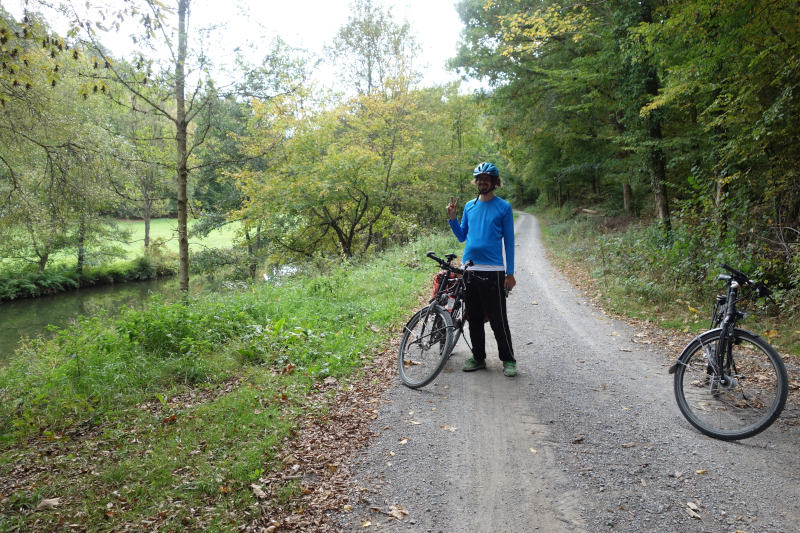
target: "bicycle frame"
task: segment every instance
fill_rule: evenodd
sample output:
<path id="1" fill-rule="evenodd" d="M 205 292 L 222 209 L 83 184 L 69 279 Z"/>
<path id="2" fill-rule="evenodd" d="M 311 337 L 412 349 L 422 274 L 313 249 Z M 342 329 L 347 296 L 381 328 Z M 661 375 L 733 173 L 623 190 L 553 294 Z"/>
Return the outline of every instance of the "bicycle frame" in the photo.
<path id="1" fill-rule="evenodd" d="M 738 293 L 740 286 L 739 282 L 727 275 L 721 275 L 717 278 L 727 281 L 728 289 L 724 299 L 717 298 L 717 305 L 724 305 L 724 313 L 716 313 L 712 320 L 712 328 L 717 323 L 722 332 L 713 352 L 709 358 L 709 369 L 713 382 L 712 386 L 728 386 L 732 378 L 731 373 L 736 370 L 732 355 L 732 344 L 734 340 L 734 332 L 737 320 L 743 315 L 736 308 Z"/>
<path id="2" fill-rule="evenodd" d="M 428 252 L 426 256 L 439 263 L 442 269 L 446 274 L 429 303 L 437 303 L 448 309 L 454 318 L 461 312 L 462 319 L 454 324 L 459 334 L 463 333 L 463 329 L 465 321 L 463 318 L 463 311 L 465 304 L 464 298 L 467 280 L 471 272 L 467 269 L 473 264 L 469 260 L 463 269 L 451 265 L 452 260 L 456 258 L 455 254 L 446 254 L 446 261 L 438 257 L 432 252 Z M 447 308 L 447 300 L 451 297 L 454 299 L 452 308 Z M 456 283 L 451 285 L 451 278 L 448 276 L 452 273 L 455 274 Z"/>

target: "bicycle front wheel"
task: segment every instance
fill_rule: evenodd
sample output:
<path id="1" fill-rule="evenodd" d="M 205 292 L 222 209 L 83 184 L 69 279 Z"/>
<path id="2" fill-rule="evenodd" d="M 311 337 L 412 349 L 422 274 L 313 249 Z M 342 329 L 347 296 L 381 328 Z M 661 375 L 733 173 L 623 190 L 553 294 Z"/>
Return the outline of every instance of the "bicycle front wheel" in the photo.
<path id="1" fill-rule="evenodd" d="M 717 329 L 706 332 L 689 344 L 681 356 L 674 377 L 674 390 L 679 408 L 690 423 L 706 435 L 723 440 L 737 440 L 754 436 L 770 426 L 783 410 L 787 398 L 788 384 L 787 374 L 782 359 L 772 346 L 758 336 L 745 330 L 736 329 L 731 347 L 730 364 L 720 372 L 714 372 L 712 364 L 722 331 Z"/>
<path id="2" fill-rule="evenodd" d="M 417 312 L 406 324 L 398 353 L 398 372 L 404 384 L 412 388 L 420 388 L 432 382 L 443 368 L 452 350 L 453 332 L 453 324 L 449 311 L 435 303 Z"/>

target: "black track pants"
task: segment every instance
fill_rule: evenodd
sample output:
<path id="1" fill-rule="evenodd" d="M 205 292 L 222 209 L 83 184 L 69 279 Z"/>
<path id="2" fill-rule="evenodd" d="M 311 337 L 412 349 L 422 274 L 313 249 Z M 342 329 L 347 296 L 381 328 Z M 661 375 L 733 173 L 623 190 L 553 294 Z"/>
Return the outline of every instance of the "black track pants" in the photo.
<path id="1" fill-rule="evenodd" d="M 489 322 L 494 333 L 499 352 L 499 356 L 502 361 L 515 361 L 513 351 L 506 310 L 506 297 L 504 291 L 505 272 L 500 271 L 471 271 L 467 282 L 465 298 L 467 317 L 469 324 L 470 339 L 472 344 L 473 356 L 477 361 L 486 359 L 485 341 L 484 316 L 488 316 Z"/>

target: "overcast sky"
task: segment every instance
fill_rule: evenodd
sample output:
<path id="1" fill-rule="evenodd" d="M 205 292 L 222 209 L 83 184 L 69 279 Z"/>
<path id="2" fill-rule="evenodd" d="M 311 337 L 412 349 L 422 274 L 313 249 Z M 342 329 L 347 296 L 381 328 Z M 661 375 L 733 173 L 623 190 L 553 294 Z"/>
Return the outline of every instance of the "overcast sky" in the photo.
<path id="1" fill-rule="evenodd" d="M 192 0 L 191 27 L 197 29 L 223 23 L 227 29 L 220 34 L 225 36 L 222 44 L 213 46 L 214 52 L 222 57 L 232 57 L 231 50 L 248 42 L 263 42 L 265 54 L 274 36 L 279 34 L 290 46 L 305 49 L 321 57 L 325 45 L 330 44 L 336 33 L 347 21 L 352 0 Z M 394 19 L 399 23 L 407 21 L 421 49 L 417 64 L 423 73 L 423 85 L 441 84 L 459 79 L 455 74 L 446 70 L 445 61 L 454 56 L 462 25 L 454 6 L 457 0 L 374 0 L 391 9 Z M 117 53 L 126 56 L 132 51 L 129 38 L 120 35 L 117 43 L 115 38 L 101 39 Z M 15 15 L 19 16 L 24 0 L 3 0 L 3 5 Z M 318 81 L 325 84 L 325 77 L 332 75 L 319 68 Z M 59 31 L 58 24 L 51 20 L 54 30 Z M 251 61 L 260 61 L 262 57 L 251 57 Z M 82 4 L 83 0 L 73 0 L 76 5 Z"/>

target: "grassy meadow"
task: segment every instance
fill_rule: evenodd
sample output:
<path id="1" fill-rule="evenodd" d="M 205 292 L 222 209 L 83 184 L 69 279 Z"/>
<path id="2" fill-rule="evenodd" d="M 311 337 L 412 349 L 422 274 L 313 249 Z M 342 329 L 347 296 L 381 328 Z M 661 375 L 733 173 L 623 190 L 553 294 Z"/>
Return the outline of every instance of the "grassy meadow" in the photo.
<path id="1" fill-rule="evenodd" d="M 191 236 L 191 232 L 194 222 L 189 220 L 189 229 L 190 233 L 189 244 L 191 252 L 206 248 L 226 249 L 231 247 L 235 239 L 239 224 L 232 223 L 220 229 L 212 231 L 208 236 L 204 237 Z M 155 240 L 163 241 L 166 249 L 174 254 L 178 254 L 177 219 L 173 218 L 160 218 L 151 220 L 150 233 L 151 242 Z M 125 243 L 122 243 L 122 248 L 128 252 L 126 259 L 131 260 L 142 254 L 144 239 L 144 222 L 140 220 L 121 220 L 117 222 L 118 227 L 130 236 Z"/>
<path id="2" fill-rule="evenodd" d="M 459 249 L 452 235 L 427 238 L 374 258 L 371 262 L 318 266 L 318 274 L 297 275 L 276 286 L 259 281 L 172 304 L 155 299 L 146 310 L 128 309 L 116 317 L 91 317 L 56 332 L 52 338 L 29 341 L 20 348 L 20 356 L 0 374 L 0 531 L 77 529 L 92 530 L 231 531 L 276 505 L 289 505 L 302 489 L 296 480 L 280 491 L 280 502 L 260 502 L 251 487 L 281 467 L 281 445 L 309 420 L 326 417 L 326 404 L 310 400 L 313 387 L 331 376 L 344 383 L 358 375 L 365 362 L 388 345 L 428 288 L 436 266 L 423 256 L 428 249 L 446 253 Z"/>

